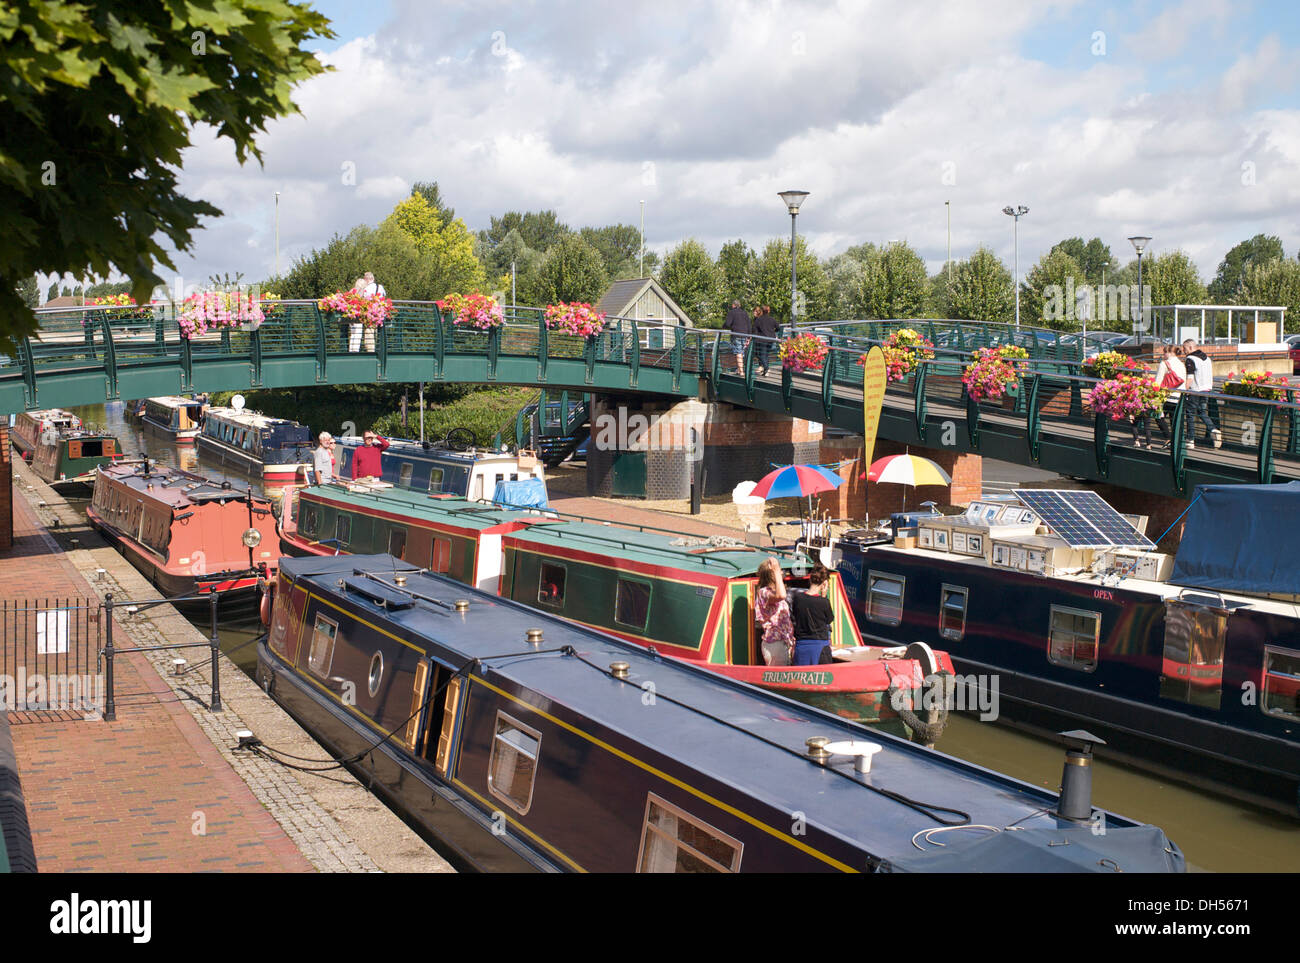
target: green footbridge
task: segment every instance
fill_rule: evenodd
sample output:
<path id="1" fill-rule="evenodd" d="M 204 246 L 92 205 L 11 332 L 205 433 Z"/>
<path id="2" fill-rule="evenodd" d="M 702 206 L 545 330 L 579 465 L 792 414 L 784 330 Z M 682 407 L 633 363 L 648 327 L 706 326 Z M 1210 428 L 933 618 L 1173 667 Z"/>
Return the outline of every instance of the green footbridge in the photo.
<path id="1" fill-rule="evenodd" d="M 486 332 L 456 326 L 432 304 L 400 302 L 385 326 L 359 335 L 309 302 L 284 302 L 255 330 L 222 329 L 189 340 L 162 309 L 95 308 L 42 310 L 38 334 L 20 341 L 14 356 L 0 356 L 0 413 L 78 405 L 169 394 L 379 382 L 455 382 L 534 386 L 555 396 L 609 393 L 707 399 L 789 414 L 856 432 L 862 430 L 862 353 L 900 326 L 918 329 L 938 345 L 936 357 L 887 390 L 879 435 L 911 446 L 972 453 L 1077 477 L 1164 495 L 1185 496 L 1198 484 L 1285 482 L 1300 478 L 1300 406 L 1294 388 L 1279 402 L 1212 393 L 1207 396 L 1210 416 L 1222 431 L 1221 447 L 1189 446 L 1185 433 L 1190 395 L 1182 392 L 1169 448 L 1136 447 L 1127 424 L 1093 416 L 1086 402 L 1095 380 L 1081 374 L 1079 364 L 1087 345 L 1065 343 L 1038 329 L 953 321 L 842 322 L 823 329 L 832 348 L 822 369 L 801 374 L 782 370 L 774 346 L 769 373 L 763 376 L 753 337 L 737 366 L 727 332 L 615 318 L 599 336 L 588 339 L 547 330 L 540 309 L 510 308 L 504 326 Z M 1018 386 L 998 402 L 970 400 L 961 382 L 962 368 L 974 348 L 1012 342 L 1026 346 L 1031 356 Z"/>

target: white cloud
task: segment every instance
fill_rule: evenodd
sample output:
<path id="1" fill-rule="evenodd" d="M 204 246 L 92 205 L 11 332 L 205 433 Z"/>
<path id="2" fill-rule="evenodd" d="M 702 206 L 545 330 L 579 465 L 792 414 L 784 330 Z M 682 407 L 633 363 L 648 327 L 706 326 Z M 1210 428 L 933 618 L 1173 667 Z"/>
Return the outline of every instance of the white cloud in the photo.
<path id="1" fill-rule="evenodd" d="M 508 209 L 555 208 L 571 226 L 637 221 L 640 199 L 647 202 L 647 242 L 658 250 L 693 235 L 713 248 L 738 235 L 756 245 L 788 235 L 789 220 L 775 193 L 791 186 L 812 191 L 798 225 L 819 253 L 830 254 L 861 241 L 906 238 L 937 268 L 945 254 L 945 200 L 951 200 L 954 257 L 986 243 L 1011 262 L 1011 224 L 999 211 L 1010 202 L 1032 209 L 1019 223 L 1022 271 L 1061 237 L 1099 235 L 1125 260 L 1127 233 L 1152 233 L 1155 251 L 1182 246 L 1210 273 L 1228 246 L 1259 231 L 1281 234 L 1290 253 L 1298 246 L 1294 213 L 1300 189 L 1300 110 L 1267 100 L 1292 81 L 1290 52 L 1276 38 L 1259 40 L 1220 76 L 1206 75 L 1196 91 L 1153 91 L 1142 58 L 1107 57 L 1079 69 L 1017 53 L 1020 37 L 1053 22 L 1054 11 L 1002 0 L 985 3 L 762 3 L 734 0 L 706 6 L 666 3 L 599 6 L 560 2 L 539 9 L 500 3 L 467 8 L 406 3 L 375 36 L 350 41 L 329 55 L 335 69 L 295 92 L 304 115 L 277 122 L 261 140 L 267 166 L 238 168 L 227 145 L 202 136 L 186 160 L 183 188 L 226 210 L 197 240 L 191 275 L 241 271 L 252 279 L 273 270 L 273 193 L 280 190 L 281 266 L 359 223 L 377 223 L 416 180 L 437 180 L 449 202 L 474 230 Z M 1193 2 L 1157 15 L 1129 40 L 1196 57 L 1195 45 L 1224 25 L 1222 3 Z M 344 184 L 345 163 L 355 164 L 355 185 Z M 1241 182 L 1246 162 L 1254 164 L 1254 184 Z"/>

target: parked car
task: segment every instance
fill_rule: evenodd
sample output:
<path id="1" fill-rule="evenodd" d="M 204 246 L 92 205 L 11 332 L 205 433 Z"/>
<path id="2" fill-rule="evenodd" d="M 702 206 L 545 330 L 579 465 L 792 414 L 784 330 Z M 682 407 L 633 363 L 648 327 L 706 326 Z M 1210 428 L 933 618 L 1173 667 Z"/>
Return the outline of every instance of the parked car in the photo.
<path id="1" fill-rule="evenodd" d="M 1289 348 L 1289 355 L 1292 362 L 1293 369 L 1292 374 L 1300 374 L 1300 334 L 1290 335 L 1285 341 Z"/>

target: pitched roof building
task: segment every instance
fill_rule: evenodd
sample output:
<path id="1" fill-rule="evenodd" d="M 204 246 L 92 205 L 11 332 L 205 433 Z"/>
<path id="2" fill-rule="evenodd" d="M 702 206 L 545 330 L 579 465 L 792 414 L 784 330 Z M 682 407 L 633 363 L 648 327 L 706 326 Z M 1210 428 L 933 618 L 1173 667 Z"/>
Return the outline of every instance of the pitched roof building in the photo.
<path id="1" fill-rule="evenodd" d="M 691 326 L 693 322 L 682 308 L 676 304 L 666 291 L 653 278 L 641 278 L 613 282 L 595 307 L 608 316 Z"/>

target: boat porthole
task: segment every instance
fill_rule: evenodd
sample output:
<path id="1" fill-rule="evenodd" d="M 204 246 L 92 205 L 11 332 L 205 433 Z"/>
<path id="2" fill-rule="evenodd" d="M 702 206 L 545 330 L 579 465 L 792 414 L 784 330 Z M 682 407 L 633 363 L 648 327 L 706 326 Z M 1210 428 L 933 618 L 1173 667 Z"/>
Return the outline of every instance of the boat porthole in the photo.
<path id="1" fill-rule="evenodd" d="M 376 652 L 372 658 L 369 670 L 368 685 L 368 689 L 370 696 L 374 697 L 377 693 L 383 673 L 383 660 L 382 653 Z"/>

